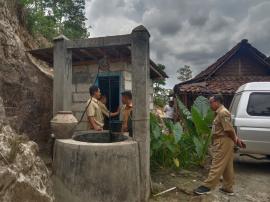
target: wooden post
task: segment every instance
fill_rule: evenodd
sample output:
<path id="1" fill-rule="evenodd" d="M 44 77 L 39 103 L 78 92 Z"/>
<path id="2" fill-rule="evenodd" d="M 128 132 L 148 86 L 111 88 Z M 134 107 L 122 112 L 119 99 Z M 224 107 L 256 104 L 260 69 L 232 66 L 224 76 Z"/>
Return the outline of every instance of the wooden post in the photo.
<path id="1" fill-rule="evenodd" d="M 70 40 L 63 35 L 61 35 L 53 39 L 54 45 L 54 58 L 53 62 L 54 70 L 53 93 L 53 112 L 54 116 L 58 111 L 71 111 L 72 97 L 72 51 L 67 49 L 67 42 Z"/>
<path id="2" fill-rule="evenodd" d="M 132 82 L 133 104 L 133 134 L 135 139 L 138 143 L 139 147 L 140 163 L 140 189 L 141 201 L 145 202 L 148 201 L 150 194 L 150 140 L 149 115 L 150 111 L 149 96 L 150 68 L 149 51 L 149 39 L 150 35 L 146 28 L 142 25 L 135 28 L 132 32 L 132 46 L 131 50 L 132 64 Z"/>

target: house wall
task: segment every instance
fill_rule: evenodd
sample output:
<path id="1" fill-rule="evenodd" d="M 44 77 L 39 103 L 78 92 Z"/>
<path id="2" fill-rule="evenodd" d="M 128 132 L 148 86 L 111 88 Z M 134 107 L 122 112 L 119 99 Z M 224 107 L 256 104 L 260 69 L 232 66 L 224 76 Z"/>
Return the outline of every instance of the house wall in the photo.
<path id="1" fill-rule="evenodd" d="M 73 66 L 72 85 L 72 109 L 73 113 L 78 120 L 79 121 L 85 109 L 87 100 L 89 99 L 89 87 L 94 84 L 97 75 L 98 69 L 98 65 L 93 64 L 91 65 Z M 120 73 L 120 92 L 127 90 L 132 90 L 132 82 L 131 65 L 124 61 L 120 62 L 110 63 L 110 71 Z M 85 114 L 82 121 L 77 127 L 76 130 L 87 130 L 88 127 L 87 118 Z M 154 108 L 153 107 L 153 85 L 151 79 L 149 83 L 150 95 L 150 107 Z M 104 71 L 100 71 L 100 75 L 107 73 Z"/>
<path id="2" fill-rule="evenodd" d="M 270 72 L 268 67 L 266 67 L 256 59 L 255 60 L 254 56 L 248 53 L 244 50 L 235 55 L 222 66 L 221 68 L 216 71 L 212 77 L 216 80 L 220 79 L 221 83 L 225 81 L 220 77 L 230 77 L 233 81 L 233 78 L 242 77 L 240 76 L 246 77 L 244 76 L 250 77 L 250 81 L 254 81 L 255 80 L 251 80 L 252 76 L 265 76 L 270 75 Z M 194 101 L 199 94 L 197 93 L 184 93 L 179 95 L 180 98 L 183 102 L 189 108 L 191 107 Z M 228 94 L 223 94 L 224 100 L 224 106 L 229 107 L 231 102 L 234 95 L 234 93 L 230 93 Z M 209 96 L 209 94 L 202 93 L 199 95 L 208 96 Z M 231 81 L 226 81 L 229 82 Z M 239 86 L 240 88 L 240 83 Z"/>
<path id="3" fill-rule="evenodd" d="M 241 53 L 243 54 L 236 55 L 234 56 L 218 70 L 215 74 L 217 76 L 264 76 L 268 74 L 269 75 L 270 73 L 268 69 L 250 55 L 246 53 Z"/>

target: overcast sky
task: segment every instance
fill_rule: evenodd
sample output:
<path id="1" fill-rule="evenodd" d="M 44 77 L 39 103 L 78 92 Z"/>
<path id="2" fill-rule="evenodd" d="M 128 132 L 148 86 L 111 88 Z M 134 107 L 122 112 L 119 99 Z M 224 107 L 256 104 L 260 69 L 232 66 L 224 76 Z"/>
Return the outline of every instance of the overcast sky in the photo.
<path id="1" fill-rule="evenodd" d="M 191 66 L 194 76 L 214 62 L 235 45 L 244 38 L 248 39 L 250 43 L 266 55 L 270 55 L 270 0 L 86 0 L 86 14 L 88 26 L 92 27 L 90 30 L 91 37 L 124 34 L 130 33 L 134 27 L 143 24 L 149 31 L 151 35 L 150 42 L 151 50 L 151 57 L 156 63 L 160 63 L 166 65 L 166 71 L 170 78 L 167 81 L 167 87 L 171 88 L 178 82 L 176 78 L 176 70 L 180 67 L 187 65 Z"/>

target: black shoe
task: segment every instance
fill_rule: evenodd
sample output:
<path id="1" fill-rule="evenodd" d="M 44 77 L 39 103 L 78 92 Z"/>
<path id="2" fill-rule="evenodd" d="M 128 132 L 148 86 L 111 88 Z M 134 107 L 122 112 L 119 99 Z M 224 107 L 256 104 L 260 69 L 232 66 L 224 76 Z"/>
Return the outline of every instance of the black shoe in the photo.
<path id="1" fill-rule="evenodd" d="M 194 193 L 198 195 L 202 195 L 209 194 L 211 190 L 207 187 L 205 186 L 202 186 L 198 187 L 198 188 L 194 190 Z"/>
<path id="2" fill-rule="evenodd" d="M 229 196 L 234 196 L 235 195 L 233 191 L 229 191 L 223 188 L 220 188 L 219 190 L 220 192 Z"/>

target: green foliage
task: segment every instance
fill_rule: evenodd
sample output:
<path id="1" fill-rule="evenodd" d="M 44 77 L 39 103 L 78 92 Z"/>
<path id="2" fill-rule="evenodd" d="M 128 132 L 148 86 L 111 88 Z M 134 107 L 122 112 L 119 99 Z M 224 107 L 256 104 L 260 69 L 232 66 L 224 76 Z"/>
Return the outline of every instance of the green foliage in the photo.
<path id="1" fill-rule="evenodd" d="M 202 96 L 199 96 L 194 102 L 193 107 L 195 107 L 199 112 L 202 116 L 204 119 L 205 117 L 208 113 L 209 109 L 210 111 L 208 99 Z"/>
<path id="2" fill-rule="evenodd" d="M 172 91 L 164 88 L 166 87 L 164 87 L 166 83 L 165 80 L 155 80 L 153 81 L 154 93 L 154 103 L 155 105 L 160 107 L 164 107 L 167 102 L 169 101 L 169 97 L 168 97 L 171 92 Z M 158 70 L 165 71 L 165 65 L 159 64 L 157 66 Z"/>
<path id="3" fill-rule="evenodd" d="M 184 81 L 188 80 L 192 78 L 192 69 L 191 71 L 190 66 L 185 65 L 184 67 L 178 69 L 176 73 L 178 74 L 177 76 L 178 80 L 183 81 Z"/>
<path id="4" fill-rule="evenodd" d="M 179 123 L 178 126 L 172 126 L 170 122 L 169 124 L 171 125 L 171 130 L 173 130 L 173 133 L 164 134 L 161 127 L 161 120 L 158 119 L 155 115 L 151 113 L 150 116 L 150 125 L 151 143 L 150 148 L 151 146 L 151 162 L 152 168 L 157 167 L 179 167 L 179 161 L 178 156 L 180 151 L 178 141 L 176 140 L 180 139 L 180 135 L 179 131 L 181 131 L 181 127 Z M 175 135 L 177 132 L 177 136 Z"/>
<path id="5" fill-rule="evenodd" d="M 170 121 L 163 120 L 157 117 L 153 114 L 150 115 L 150 123 L 151 145 L 151 167 L 153 168 L 162 167 L 185 168 L 195 165 L 203 165 L 207 154 L 208 148 L 211 138 L 211 131 L 209 127 L 213 119 L 213 113 L 210 108 L 206 98 L 202 97 L 198 97 L 194 103 L 190 112 L 178 98 L 177 101 L 179 112 L 182 119 L 182 126 L 178 123 L 173 123 Z"/>
<path id="6" fill-rule="evenodd" d="M 166 100 L 164 97 L 165 96 L 159 95 L 154 95 L 154 101 L 153 101 L 155 106 L 157 106 L 163 108 L 165 106 L 167 101 Z"/>
<path id="7" fill-rule="evenodd" d="M 52 40 L 56 36 L 62 34 L 66 36 L 71 39 L 80 38 L 87 38 L 89 35 L 85 22 L 86 21 L 85 14 L 85 0 L 20 0 L 20 4 L 25 7 L 26 15 L 26 24 L 30 32 L 35 35 L 43 35 L 46 39 Z"/>
<path id="8" fill-rule="evenodd" d="M 208 134 L 210 133 L 210 130 L 207 124 L 204 120 L 202 116 L 199 112 L 196 107 L 192 107 L 191 111 L 192 117 L 192 121 L 195 126 L 197 134 L 203 134 L 201 135 Z"/>
<path id="9" fill-rule="evenodd" d="M 188 119 L 188 121 L 184 116 L 184 121 L 188 122 L 186 130 L 193 142 L 194 147 L 195 151 L 194 160 L 197 164 L 201 165 L 205 164 L 204 163 L 208 148 L 211 138 L 211 131 L 209 126 L 210 126 L 214 117 L 214 113 L 211 110 L 207 99 L 201 96 L 199 96 L 194 102 L 193 106 L 191 108 L 191 119 L 193 120 Z M 179 99 L 177 100 L 178 104 L 183 105 L 183 104 Z M 182 109 L 178 106 L 180 110 Z"/>
<path id="10" fill-rule="evenodd" d="M 55 22 L 53 18 L 50 16 L 44 16 L 43 12 L 39 11 L 35 12 L 32 12 L 28 14 L 27 19 L 27 26 L 30 31 L 33 35 L 37 35 L 41 34 L 42 35 L 46 38 L 50 40 L 51 40 L 57 35 L 57 31 L 55 26 Z"/>

